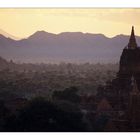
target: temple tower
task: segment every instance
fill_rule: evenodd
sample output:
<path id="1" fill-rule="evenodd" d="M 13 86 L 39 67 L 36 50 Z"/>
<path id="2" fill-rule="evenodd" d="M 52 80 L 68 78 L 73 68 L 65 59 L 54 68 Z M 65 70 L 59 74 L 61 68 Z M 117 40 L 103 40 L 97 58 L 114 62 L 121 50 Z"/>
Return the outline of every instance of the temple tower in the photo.
<path id="1" fill-rule="evenodd" d="M 139 89 L 139 86 L 138 77 L 140 77 L 140 47 L 138 47 L 136 40 L 134 31 L 134 27 L 132 26 L 131 34 L 130 37 L 128 45 L 125 47 L 122 53 L 120 60 L 120 67 L 118 75 L 120 79 L 128 79 L 126 80 L 131 81 L 131 79 L 132 75 L 133 75 L 137 82 L 138 86 Z"/>
<path id="2" fill-rule="evenodd" d="M 137 47 L 136 39 L 135 39 L 134 26 L 132 26 L 131 34 L 128 45 L 128 49 L 136 49 Z"/>

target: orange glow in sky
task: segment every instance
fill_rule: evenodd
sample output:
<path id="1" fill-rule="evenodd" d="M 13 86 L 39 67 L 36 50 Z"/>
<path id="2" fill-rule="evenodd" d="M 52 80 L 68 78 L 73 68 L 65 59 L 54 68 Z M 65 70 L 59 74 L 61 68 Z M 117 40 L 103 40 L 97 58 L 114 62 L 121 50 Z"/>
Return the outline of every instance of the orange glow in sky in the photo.
<path id="1" fill-rule="evenodd" d="M 140 9 L 96 9 L 98 8 L 90 9 L 73 9 L 75 8 L 67 9 L 59 9 L 61 8 L 55 9 L 50 8 L 48 9 L 0 9 L 0 29 L 10 34 L 20 38 L 25 38 L 37 31 L 40 30 L 44 30 L 48 32 L 54 33 L 67 32 L 83 32 L 96 33 L 100 33 L 104 34 L 109 37 L 112 37 L 119 34 L 125 34 L 129 35 L 130 34 L 131 26 L 134 25 L 136 30 L 135 31 L 137 35 L 140 35 Z"/>

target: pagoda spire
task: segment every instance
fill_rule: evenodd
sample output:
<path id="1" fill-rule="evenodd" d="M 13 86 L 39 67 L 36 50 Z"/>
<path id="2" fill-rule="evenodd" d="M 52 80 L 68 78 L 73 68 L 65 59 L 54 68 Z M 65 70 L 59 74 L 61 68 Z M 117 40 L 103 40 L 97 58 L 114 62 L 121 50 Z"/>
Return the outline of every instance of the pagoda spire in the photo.
<path id="1" fill-rule="evenodd" d="M 137 47 L 136 39 L 135 39 L 134 26 L 132 26 L 131 35 L 129 40 L 128 47 L 130 49 L 136 49 Z"/>

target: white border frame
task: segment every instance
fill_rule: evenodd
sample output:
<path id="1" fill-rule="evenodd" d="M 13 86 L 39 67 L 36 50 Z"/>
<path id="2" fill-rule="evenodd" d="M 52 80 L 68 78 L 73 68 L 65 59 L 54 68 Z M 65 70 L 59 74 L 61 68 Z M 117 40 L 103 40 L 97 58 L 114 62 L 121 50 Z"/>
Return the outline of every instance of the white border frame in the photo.
<path id="1" fill-rule="evenodd" d="M 0 8 L 140 8 L 140 0 L 1 0 L 0 3 Z M 104 139 L 111 140 L 116 140 L 125 139 L 129 140 L 134 139 L 136 140 L 139 139 L 139 135 L 140 133 L 96 133 L 92 132 L 94 133 L 0 133 L 0 137 L 1 139 L 12 140 L 29 140 L 27 139 L 33 140 L 37 140 L 39 139 L 44 140 L 48 139 L 55 140 L 53 139 L 60 140 L 82 140 L 86 139 L 91 140 L 97 139 L 106 140 Z"/>
<path id="2" fill-rule="evenodd" d="M 140 0 L 1 0 L 0 3 L 0 7 L 4 7 L 7 8 L 12 7 L 16 8 L 23 7 L 29 8 L 34 7 L 52 7 L 54 8 L 59 7 L 63 8 L 64 6 L 65 8 L 72 7 L 76 7 L 81 8 L 90 7 L 94 8 L 92 7 L 104 8 L 102 7 L 111 8 L 133 8 L 131 7 L 139 8 L 140 6 Z"/>

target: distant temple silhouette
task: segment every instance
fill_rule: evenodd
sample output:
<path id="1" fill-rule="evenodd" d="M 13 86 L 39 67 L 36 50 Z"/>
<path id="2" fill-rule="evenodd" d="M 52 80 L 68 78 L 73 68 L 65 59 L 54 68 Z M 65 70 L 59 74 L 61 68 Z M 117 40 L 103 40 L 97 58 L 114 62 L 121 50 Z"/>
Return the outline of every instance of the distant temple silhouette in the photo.
<path id="1" fill-rule="evenodd" d="M 139 88 L 139 82 L 140 84 L 139 80 L 140 72 L 140 47 L 138 47 L 135 36 L 134 31 L 134 27 L 132 26 L 131 36 L 130 37 L 128 45 L 125 47 L 122 53 L 120 60 L 120 66 L 119 73 L 118 73 L 120 78 L 124 78 L 130 80 L 132 76 L 133 75 L 137 82 Z"/>
<path id="2" fill-rule="evenodd" d="M 131 36 L 130 37 L 128 45 L 125 47 L 120 58 L 120 65 L 118 75 L 118 83 L 119 87 L 118 92 L 118 100 L 119 100 L 118 105 L 119 103 L 122 107 L 124 105 L 123 111 L 125 111 L 126 117 L 127 122 L 128 120 L 128 126 L 130 131 L 139 131 L 140 129 L 140 90 L 139 92 L 140 86 L 140 47 L 138 47 L 136 40 L 134 31 L 134 27 L 132 26 Z"/>
<path id="3" fill-rule="evenodd" d="M 114 114 L 115 115 L 111 117 L 114 124 L 117 129 L 117 131 L 140 131 L 140 48 L 137 44 L 134 31 L 134 27 L 132 25 L 132 29 L 129 41 L 127 46 L 124 48 L 120 58 L 120 63 L 119 70 L 117 74 L 117 77 L 108 84 L 101 90 L 102 98 L 106 98 L 107 101 L 111 106 Z"/>

